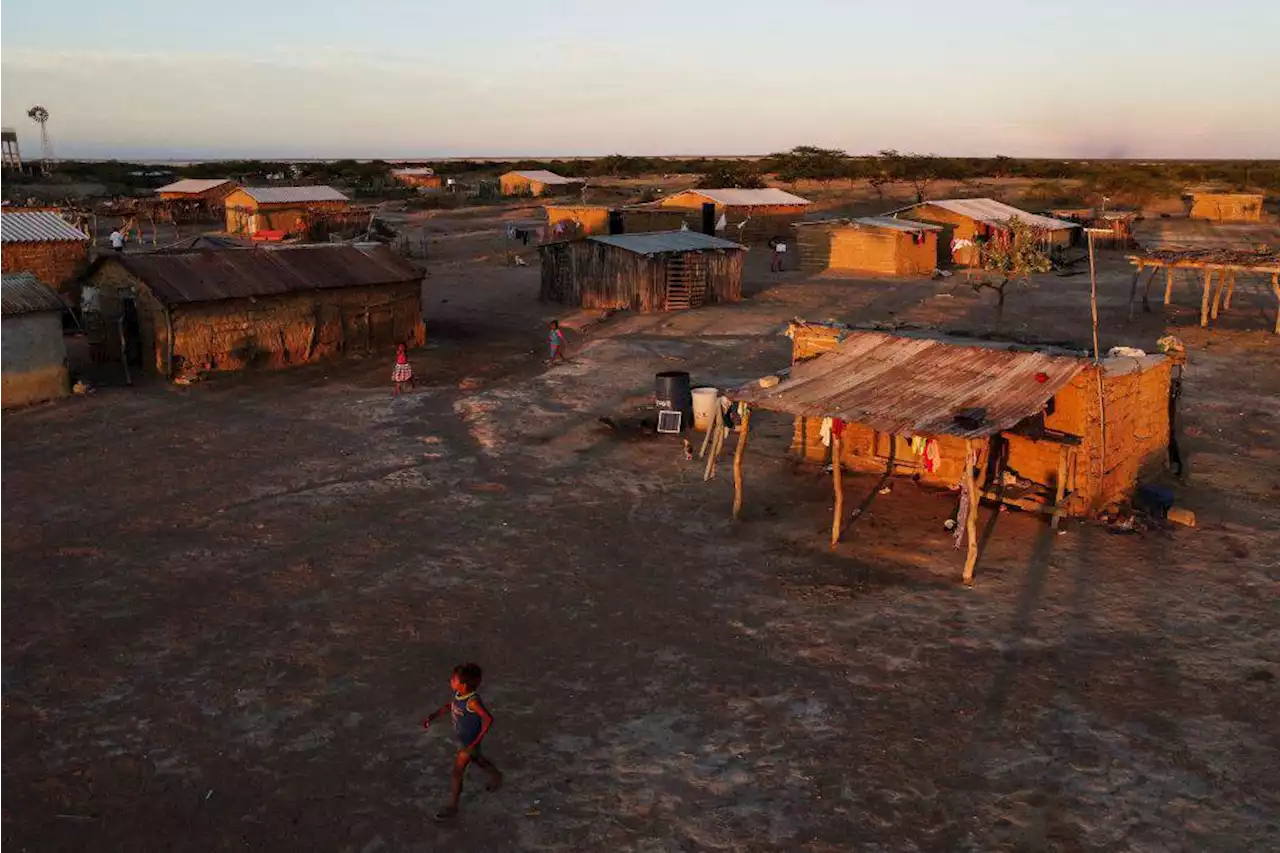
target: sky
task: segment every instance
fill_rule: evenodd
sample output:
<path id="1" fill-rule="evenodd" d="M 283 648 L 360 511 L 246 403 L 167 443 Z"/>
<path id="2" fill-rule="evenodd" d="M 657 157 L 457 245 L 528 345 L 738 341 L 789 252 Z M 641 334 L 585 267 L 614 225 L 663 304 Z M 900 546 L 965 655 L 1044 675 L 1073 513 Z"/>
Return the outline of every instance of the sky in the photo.
<path id="1" fill-rule="evenodd" d="M 5 0 L 0 7 L 0 112 L 5 126 L 17 128 L 25 157 L 39 154 L 39 134 L 25 111 L 36 102 L 48 108 L 55 156 L 178 159 L 238 157 L 275 158 L 764 154 L 808 143 L 868 154 L 886 148 L 938 155 L 1167 158 L 1280 158 L 1280 2 L 1276 0 L 1071 0 L 984 0 L 974 3 L 865 0 L 557 0 L 553 2 L 434 0 L 154 2 L 150 0 Z"/>

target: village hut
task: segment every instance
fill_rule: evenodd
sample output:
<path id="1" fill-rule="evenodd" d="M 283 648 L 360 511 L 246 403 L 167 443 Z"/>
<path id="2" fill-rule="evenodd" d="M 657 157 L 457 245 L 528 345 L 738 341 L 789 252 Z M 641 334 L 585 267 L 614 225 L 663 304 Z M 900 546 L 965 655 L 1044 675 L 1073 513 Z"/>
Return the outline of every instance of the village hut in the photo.
<path id="1" fill-rule="evenodd" d="M 1261 194 L 1245 193 L 1191 192 L 1189 196 L 1190 206 L 1188 214 L 1190 218 L 1224 222 L 1258 222 L 1262 220 L 1264 196 Z"/>
<path id="2" fill-rule="evenodd" d="M 708 304 L 740 300 L 744 246 L 722 239 L 691 231 L 666 232 L 601 236 L 541 245 L 541 299 L 585 308 L 626 309 L 642 312 L 688 309 Z"/>
<path id="3" fill-rule="evenodd" d="M 976 519 L 981 499 L 1051 515 L 1055 527 L 1062 516 L 1087 516 L 1132 495 L 1142 474 L 1165 465 L 1174 412 L 1171 394 L 1173 359 L 1163 355 L 1105 358 L 1098 363 L 1079 352 L 923 334 L 890 334 L 835 325 L 794 323 L 788 332 L 793 337 L 793 365 L 782 380 L 772 377 L 727 393 L 743 407 L 742 427 L 735 459 L 735 516 L 743 502 L 742 465 L 752 410 L 777 411 L 795 416 L 794 451 L 809 462 L 832 461 L 835 487 L 834 547 L 846 522 L 841 470 L 911 476 L 923 483 L 961 490 L 962 532 L 969 538 L 963 578 L 970 583 L 977 557 Z"/>
<path id="4" fill-rule="evenodd" d="M 539 196 L 567 194 L 581 190 L 585 183 L 584 179 L 561 176 L 548 170 L 516 170 L 505 173 L 499 177 L 500 193 L 504 196 Z"/>
<path id="5" fill-rule="evenodd" d="M 808 273 L 834 271 L 889 276 L 914 276 L 931 274 L 936 267 L 938 257 L 937 238 L 943 227 L 926 223 L 887 217 L 861 217 L 855 218 L 795 223 L 801 270 Z"/>
<path id="6" fill-rule="evenodd" d="M 547 205 L 545 209 L 547 224 L 546 232 L 551 240 L 599 235 L 677 230 L 690 223 L 691 215 L 689 211 L 678 209 L 666 209 L 651 205 L 616 206 L 600 205 Z"/>
<path id="7" fill-rule="evenodd" d="M 70 286 L 88 264 L 89 236 L 70 224 L 53 210 L 4 212 L 0 217 L 0 237 L 2 244 L 0 263 L 3 272 L 30 272 L 38 279 L 61 293 L 69 293 Z"/>
<path id="8" fill-rule="evenodd" d="M 217 178 L 213 179 L 184 179 L 161 187 L 156 190 L 157 197 L 164 201 L 177 201 L 196 202 L 209 206 L 221 204 L 229 194 L 239 186 L 236 182 L 228 178 Z"/>
<path id="9" fill-rule="evenodd" d="M 1070 246 L 1081 228 L 1078 224 L 1028 212 L 989 198 L 973 198 L 926 201 L 894 212 L 894 216 L 943 226 L 943 230 L 938 239 L 938 265 L 953 264 L 977 267 L 980 263 L 980 244 L 1008 231 L 1010 221 L 1016 218 L 1037 231 L 1045 248 Z"/>
<path id="10" fill-rule="evenodd" d="M 315 216 L 344 211 L 349 208 L 349 199 L 336 189 L 326 186 L 296 186 L 292 187 L 239 187 L 225 197 L 226 229 L 228 233 L 256 236 L 261 232 L 271 232 L 281 235 L 302 235 Z"/>
<path id="11" fill-rule="evenodd" d="M 0 405 L 7 408 L 60 398 L 69 394 L 68 381 L 67 354 L 63 335 L 62 320 L 64 304 L 56 293 L 30 272 L 4 274 L 0 283 L 0 311 L 2 327 L 0 338 Z"/>
<path id="12" fill-rule="evenodd" d="M 117 332 L 105 335 L 103 358 L 139 365 L 146 372 L 169 377 L 200 370 L 235 370 L 250 367 L 279 367 L 389 348 L 401 343 L 416 347 L 425 341 L 421 302 L 421 275 L 383 244 L 363 243 L 264 246 L 215 250 L 173 251 L 107 256 L 94 263 L 87 282 L 96 289 L 103 328 Z"/>
<path id="13" fill-rule="evenodd" d="M 719 189 L 691 189 L 675 193 L 659 201 L 660 206 L 701 212 L 704 204 L 714 204 L 718 230 L 744 243 L 756 243 L 777 238 L 789 239 L 792 234 L 791 224 L 804 215 L 811 205 L 810 201 L 777 188 L 750 189 L 723 188 Z"/>
<path id="14" fill-rule="evenodd" d="M 405 186 L 416 189 L 420 192 L 438 191 L 442 189 L 443 183 L 442 177 L 436 173 L 434 169 L 429 167 L 407 167 L 390 170 L 392 179 Z"/>

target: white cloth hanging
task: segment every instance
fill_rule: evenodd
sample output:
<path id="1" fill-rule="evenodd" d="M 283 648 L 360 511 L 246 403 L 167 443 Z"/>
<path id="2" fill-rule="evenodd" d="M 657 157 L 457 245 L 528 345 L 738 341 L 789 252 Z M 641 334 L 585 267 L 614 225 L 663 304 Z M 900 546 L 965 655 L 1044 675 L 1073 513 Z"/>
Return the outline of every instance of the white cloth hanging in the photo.
<path id="1" fill-rule="evenodd" d="M 832 417 L 824 417 L 821 422 L 820 431 L 820 436 L 824 447 L 831 447 L 831 441 Z"/>

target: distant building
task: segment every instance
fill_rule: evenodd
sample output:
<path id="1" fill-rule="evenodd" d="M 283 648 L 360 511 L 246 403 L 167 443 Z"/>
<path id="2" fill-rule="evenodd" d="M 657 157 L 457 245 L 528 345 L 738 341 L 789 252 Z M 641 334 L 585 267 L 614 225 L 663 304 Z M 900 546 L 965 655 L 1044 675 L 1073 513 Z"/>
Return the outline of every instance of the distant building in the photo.
<path id="1" fill-rule="evenodd" d="M 804 215 L 811 206 L 811 201 L 776 188 L 750 189 L 722 188 L 718 189 L 691 189 L 672 194 L 659 202 L 660 206 L 695 211 L 701 211 L 704 204 L 714 204 L 717 219 L 724 218 L 724 236 L 748 242 L 757 242 L 777 237 L 788 238 L 791 233 L 791 224 Z"/>
<path id="2" fill-rule="evenodd" d="M 1236 193 L 1193 192 L 1189 194 L 1191 204 L 1189 212 L 1189 218 L 1225 222 L 1257 222 L 1262 220 L 1263 204 L 1264 198 L 1263 194 Z"/>
<path id="3" fill-rule="evenodd" d="M 89 236 L 70 224 L 54 211 L 17 211 L 0 214 L 0 234 L 3 250 L 0 254 L 0 266 L 4 272 L 30 272 L 43 282 L 61 293 L 66 291 L 88 263 Z"/>
<path id="4" fill-rule="evenodd" d="M 582 179 L 567 177 L 545 170 L 518 170 L 507 172 L 499 177 L 501 196 L 540 196 L 570 193 L 580 190 L 586 182 Z"/>
<path id="5" fill-rule="evenodd" d="M 552 240 L 608 234 L 628 234 L 645 232 L 677 230 L 684 224 L 692 222 L 695 218 L 689 211 L 678 209 L 666 209 L 651 205 L 620 206 L 563 204 L 559 205 L 548 205 L 544 208 L 547 219 L 547 239 Z"/>
<path id="6" fill-rule="evenodd" d="M 695 308 L 707 304 L 740 300 L 744 247 L 736 243 L 690 230 L 592 237 L 540 246 L 542 277 L 540 299 L 587 308 L 624 309 L 649 312 Z"/>
<path id="7" fill-rule="evenodd" d="M 1015 218 L 1038 230 L 1046 247 L 1069 246 L 1081 227 L 1076 223 L 1031 213 L 989 198 L 933 200 L 914 205 L 894 212 L 894 216 L 943 226 L 938 242 L 938 264 L 954 263 L 960 265 L 975 266 L 980 263 L 980 243 L 1009 230 L 1009 222 Z"/>
<path id="8" fill-rule="evenodd" d="M 349 206 L 349 199 L 336 189 L 326 186 L 296 186 L 292 187 L 239 187 L 226 196 L 225 203 L 227 233 L 252 236 L 262 231 L 272 231 L 295 236 L 304 232 L 314 213 L 345 211 Z"/>
<path id="9" fill-rule="evenodd" d="M 163 200 L 188 201 L 198 201 L 213 205 L 221 202 L 239 186 L 232 179 L 184 179 L 161 187 L 156 190 L 157 197 Z"/>
<path id="10" fill-rule="evenodd" d="M 236 370 L 253 367 L 278 367 L 392 348 L 399 343 L 417 347 L 425 341 L 421 302 L 421 274 L 382 244 L 311 244 L 109 255 L 99 259 L 88 274 L 88 283 L 98 288 L 100 310 L 108 328 L 123 327 L 125 345 L 107 335 L 105 359 L 127 358 L 147 372 L 170 377 L 196 370 Z"/>
<path id="11" fill-rule="evenodd" d="M 426 167 L 405 168 L 393 169 L 390 174 L 394 180 L 403 185 L 426 191 L 440 190 L 444 184 L 441 176 L 436 174 L 433 168 Z"/>
<path id="12" fill-rule="evenodd" d="M 2 315 L 2 332 L 0 340 L 0 400 L 5 408 L 60 398 L 69 394 L 66 350 L 62 327 L 63 303 L 55 292 L 30 273 L 3 274 L 0 307 Z"/>
<path id="13" fill-rule="evenodd" d="M 938 262 L 938 234 L 943 230 L 941 226 L 908 220 L 885 217 L 861 217 L 861 218 L 795 223 L 801 270 L 813 273 L 834 271 L 893 276 L 930 275 Z"/>

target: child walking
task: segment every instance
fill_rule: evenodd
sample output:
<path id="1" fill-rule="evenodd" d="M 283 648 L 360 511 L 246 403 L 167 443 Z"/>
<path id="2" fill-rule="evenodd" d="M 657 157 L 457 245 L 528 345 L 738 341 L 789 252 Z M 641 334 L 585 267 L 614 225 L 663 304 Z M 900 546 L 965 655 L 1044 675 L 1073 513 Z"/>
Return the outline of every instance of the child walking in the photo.
<path id="1" fill-rule="evenodd" d="M 399 395 L 403 387 L 406 383 L 410 389 L 414 388 L 414 381 L 412 368 L 407 358 L 405 344 L 398 344 L 396 359 L 393 369 L 392 378 L 394 385 L 393 396 Z"/>
<path id="2" fill-rule="evenodd" d="M 435 815 L 437 821 L 447 821 L 456 816 L 463 785 L 463 778 L 468 765 L 474 763 L 490 776 L 486 789 L 494 792 L 502 785 L 502 774 L 481 752 L 481 743 L 492 724 L 493 719 L 477 692 L 482 679 L 482 668 L 474 663 L 463 663 L 453 668 L 450 684 L 454 692 L 454 698 L 429 715 L 423 722 L 423 728 L 429 729 L 433 721 L 447 713 L 451 716 L 459 747 L 453 766 L 451 780 L 451 796 L 447 805 Z"/>
<path id="3" fill-rule="evenodd" d="M 558 321 L 552 320 L 550 323 L 550 328 L 548 340 L 549 348 L 549 353 L 548 364 L 565 361 L 563 350 L 565 343 L 565 338 L 559 327 Z"/>

